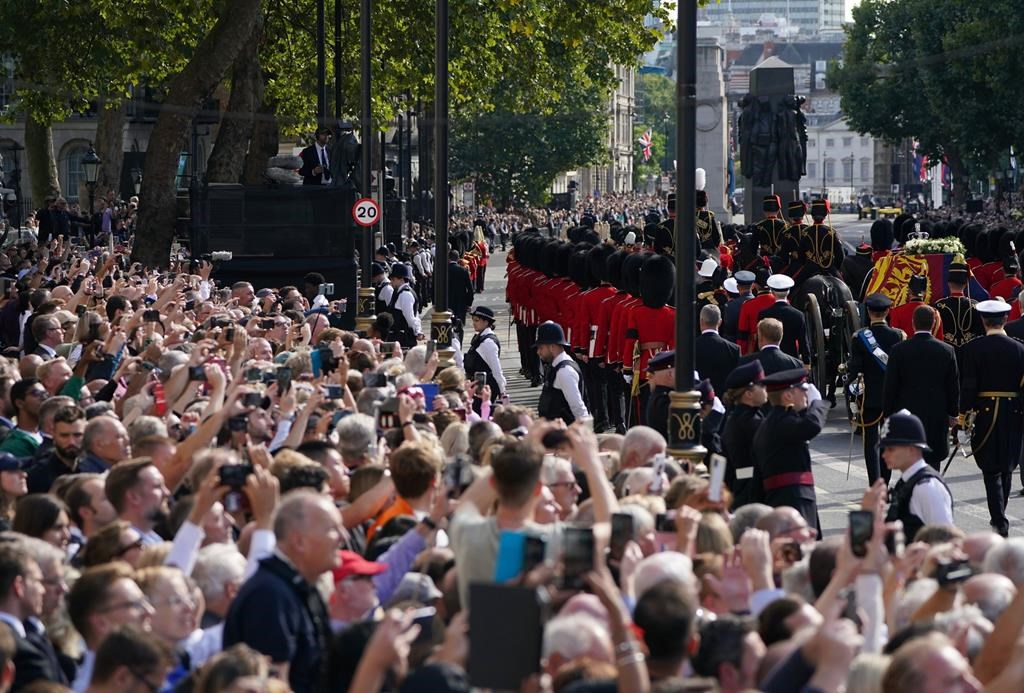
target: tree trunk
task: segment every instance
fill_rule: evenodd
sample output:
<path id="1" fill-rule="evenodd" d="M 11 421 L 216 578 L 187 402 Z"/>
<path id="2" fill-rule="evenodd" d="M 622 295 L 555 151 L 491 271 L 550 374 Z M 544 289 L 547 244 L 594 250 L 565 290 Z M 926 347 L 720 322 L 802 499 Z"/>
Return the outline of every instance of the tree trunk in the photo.
<path id="1" fill-rule="evenodd" d="M 205 99 L 219 83 L 251 35 L 261 8 L 261 0 L 228 0 L 213 28 L 199 45 L 186 67 L 171 80 L 158 118 L 150 137 L 143 178 L 137 236 L 131 259 L 150 267 L 166 267 L 175 231 L 176 211 L 175 177 L 178 158 L 193 119 Z"/>
<path id="2" fill-rule="evenodd" d="M 279 129 L 276 117 L 276 105 L 265 103 L 260 109 L 253 125 L 253 130 L 248 153 L 244 161 L 243 183 L 247 185 L 260 185 L 266 181 L 265 175 L 269 158 L 277 155 L 279 142 Z"/>
<path id="3" fill-rule="evenodd" d="M 120 190 L 120 185 L 124 148 L 124 126 L 126 117 L 127 103 L 122 99 L 119 105 L 107 103 L 102 107 L 99 116 L 94 147 L 102 162 L 98 175 L 95 194 L 96 199 L 106 198 L 112 189 L 116 195 Z"/>
<path id="4" fill-rule="evenodd" d="M 251 36 L 234 62 L 229 103 L 220 126 L 212 153 L 207 165 L 207 180 L 212 183 L 237 183 L 241 179 L 246 159 L 246 155 L 253 132 L 253 114 L 259 109 L 263 99 L 264 80 L 259 58 L 259 49 L 262 22 L 258 22 Z"/>
<path id="5" fill-rule="evenodd" d="M 54 153 L 51 124 L 37 121 L 29 113 L 25 122 L 25 140 L 27 167 L 31 182 L 32 201 L 35 208 L 43 208 L 46 198 L 55 198 L 61 194 L 56 161 Z"/>
<path id="6" fill-rule="evenodd" d="M 962 160 L 957 150 L 953 148 L 944 147 L 947 163 L 951 170 L 953 186 L 953 190 L 952 205 L 956 207 L 964 205 L 970 196 L 969 177 L 964 169 Z"/>

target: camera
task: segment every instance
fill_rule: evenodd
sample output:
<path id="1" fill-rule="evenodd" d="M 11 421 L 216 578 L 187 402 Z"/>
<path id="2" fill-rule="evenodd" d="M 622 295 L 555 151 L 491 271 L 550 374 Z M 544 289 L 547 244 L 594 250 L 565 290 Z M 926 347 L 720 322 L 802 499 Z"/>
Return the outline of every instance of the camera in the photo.
<path id="1" fill-rule="evenodd" d="M 213 261 L 231 261 L 233 258 L 233 251 L 213 251 L 210 255 L 210 259 Z"/>
<path id="2" fill-rule="evenodd" d="M 236 489 L 242 488 L 245 484 L 247 478 L 254 472 L 252 464 L 235 464 L 222 466 L 219 471 L 220 484 L 226 486 Z"/>
<path id="3" fill-rule="evenodd" d="M 335 287 L 334 283 L 321 283 L 318 288 L 318 293 L 325 296 L 333 296 L 335 292 Z"/>

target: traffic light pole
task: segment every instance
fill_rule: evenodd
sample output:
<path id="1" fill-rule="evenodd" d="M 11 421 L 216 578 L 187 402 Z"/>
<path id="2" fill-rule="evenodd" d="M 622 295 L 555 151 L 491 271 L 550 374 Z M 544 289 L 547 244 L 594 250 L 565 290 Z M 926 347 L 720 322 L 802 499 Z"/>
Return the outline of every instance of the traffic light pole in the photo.
<path id="1" fill-rule="evenodd" d="M 361 49 L 361 121 L 360 132 L 361 168 L 360 194 L 364 197 L 370 196 L 371 182 L 371 157 L 374 140 L 372 133 L 371 71 L 371 22 L 372 0 L 361 0 L 360 27 Z M 358 309 L 356 321 L 357 330 L 368 331 L 375 317 L 375 296 L 371 281 L 371 263 L 373 255 L 373 226 L 358 230 L 361 235 L 360 254 L 360 271 L 361 279 L 358 291 Z"/>

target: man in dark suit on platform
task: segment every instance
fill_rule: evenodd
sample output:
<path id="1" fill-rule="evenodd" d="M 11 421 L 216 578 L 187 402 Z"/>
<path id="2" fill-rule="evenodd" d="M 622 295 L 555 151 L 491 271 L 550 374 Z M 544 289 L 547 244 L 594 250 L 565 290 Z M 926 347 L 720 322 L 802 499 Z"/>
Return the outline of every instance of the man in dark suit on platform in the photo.
<path id="1" fill-rule="evenodd" d="M 766 318 L 775 318 L 783 324 L 783 339 L 779 346 L 782 351 L 795 358 L 799 358 L 804 365 L 809 365 L 811 360 L 805 337 L 806 328 L 803 313 L 789 304 L 788 297 L 790 289 L 794 286 L 794 281 L 788 276 L 781 274 L 774 274 L 768 280 L 768 285 L 775 299 L 775 303 L 759 313 L 758 320 Z"/>
<path id="2" fill-rule="evenodd" d="M 937 311 L 926 304 L 916 307 L 912 316 L 914 331 L 913 336 L 895 345 L 889 355 L 884 384 L 883 416 L 887 417 L 902 409 L 907 409 L 920 419 L 925 428 L 928 446 L 932 451 L 924 454 L 925 460 L 937 470 L 948 454 L 949 429 L 959 411 L 960 382 L 954 347 L 932 336 Z"/>
<path id="3" fill-rule="evenodd" d="M 299 172 L 303 179 L 303 185 L 329 185 L 331 181 L 331 171 L 328 148 L 328 144 L 331 134 L 330 128 L 322 127 L 317 130 L 314 143 L 302 150 L 300 154 L 303 164 Z"/>
<path id="4" fill-rule="evenodd" d="M 695 366 L 702 379 L 709 379 L 715 392 L 724 392 L 726 377 L 736 366 L 739 359 L 739 346 L 721 337 L 718 331 L 722 321 L 720 307 L 710 303 L 702 308 L 700 314 L 700 324 L 701 334 L 695 339 Z"/>
<path id="5" fill-rule="evenodd" d="M 454 319 L 458 322 L 455 328 L 461 340 L 467 312 L 473 303 L 475 292 L 468 270 L 457 263 L 460 257 L 457 250 L 451 249 L 448 254 L 448 285 L 449 307 Z"/>
<path id="6" fill-rule="evenodd" d="M 762 345 L 760 350 L 742 357 L 737 364 L 741 365 L 755 360 L 760 362 L 765 376 L 771 375 L 782 371 L 805 367 L 800 361 L 782 351 L 779 346 L 784 336 L 783 324 L 775 318 L 765 318 L 758 323 L 757 330 L 758 344 Z"/>

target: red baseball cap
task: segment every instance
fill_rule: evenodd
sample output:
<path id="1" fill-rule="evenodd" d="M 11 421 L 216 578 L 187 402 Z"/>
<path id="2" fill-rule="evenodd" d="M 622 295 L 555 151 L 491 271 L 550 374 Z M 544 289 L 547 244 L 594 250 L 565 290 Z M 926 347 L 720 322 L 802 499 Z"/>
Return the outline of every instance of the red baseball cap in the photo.
<path id="1" fill-rule="evenodd" d="M 332 571 L 334 582 L 339 582 L 347 578 L 357 576 L 375 576 L 387 570 L 388 566 L 382 563 L 369 561 L 357 553 L 340 549 L 338 553 L 342 563 Z"/>

